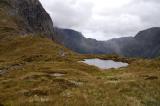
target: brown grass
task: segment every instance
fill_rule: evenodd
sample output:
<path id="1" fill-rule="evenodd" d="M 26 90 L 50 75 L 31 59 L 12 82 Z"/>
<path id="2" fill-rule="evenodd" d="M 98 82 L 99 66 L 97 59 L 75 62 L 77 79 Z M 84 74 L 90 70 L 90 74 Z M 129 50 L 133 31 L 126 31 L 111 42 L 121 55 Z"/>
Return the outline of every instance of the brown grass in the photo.
<path id="1" fill-rule="evenodd" d="M 154 59 L 150 60 L 144 59 L 137 59 L 121 57 L 114 55 L 81 55 L 73 52 L 61 46 L 46 38 L 38 36 L 34 36 L 33 34 L 26 36 L 19 36 L 17 27 L 13 19 L 7 16 L 3 10 L 0 10 L 0 77 L 0 106 L 56 106 L 160 106 L 160 59 Z M 104 70 L 99 69 L 96 67 L 77 62 L 87 58 L 94 58 L 109 59 L 126 62 L 130 64 L 128 67 L 124 68 Z M 63 76 L 54 76 L 54 73 L 63 74 Z M 66 55 L 61 55 L 64 53 Z"/>

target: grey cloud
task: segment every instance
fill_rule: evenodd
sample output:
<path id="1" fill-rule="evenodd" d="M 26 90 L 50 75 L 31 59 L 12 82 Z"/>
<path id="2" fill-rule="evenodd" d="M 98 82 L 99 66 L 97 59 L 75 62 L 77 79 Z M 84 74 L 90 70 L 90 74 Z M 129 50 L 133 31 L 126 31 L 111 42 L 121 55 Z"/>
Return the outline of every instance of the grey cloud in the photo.
<path id="1" fill-rule="evenodd" d="M 83 4 L 77 4 L 79 3 L 74 1 L 68 0 L 65 1 L 61 0 L 55 0 L 53 1 L 52 1 L 49 7 L 45 6 L 47 7 L 45 8 L 49 10 L 52 17 L 54 21 L 54 22 L 57 26 L 64 27 L 68 28 L 81 26 L 85 23 L 86 23 L 89 18 L 90 20 L 90 18 L 92 14 L 92 4 L 85 3 Z"/>
<path id="2" fill-rule="evenodd" d="M 48 10 L 52 17 L 56 26 L 67 28 L 72 28 L 76 30 L 81 31 L 86 37 L 90 37 L 95 38 L 99 40 L 106 40 L 115 37 L 120 37 L 131 36 L 135 35 L 138 31 L 151 27 L 158 26 L 160 26 L 160 20 L 159 22 L 160 16 L 159 12 L 160 8 L 160 0 L 129 0 L 130 2 L 126 4 L 122 7 L 112 8 L 108 9 L 108 8 L 105 9 L 100 11 L 96 11 L 94 7 L 98 4 L 94 4 L 91 0 L 43 0 L 42 2 L 45 8 Z M 101 2 L 107 3 L 107 0 L 102 0 Z"/>

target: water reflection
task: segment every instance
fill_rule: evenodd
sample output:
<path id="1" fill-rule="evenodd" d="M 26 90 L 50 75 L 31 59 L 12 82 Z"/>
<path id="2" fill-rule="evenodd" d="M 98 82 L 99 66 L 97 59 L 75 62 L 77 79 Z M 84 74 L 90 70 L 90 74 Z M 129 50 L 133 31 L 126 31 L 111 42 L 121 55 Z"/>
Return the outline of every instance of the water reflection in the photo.
<path id="1" fill-rule="evenodd" d="M 105 60 L 99 59 L 95 58 L 97 59 L 85 59 L 84 61 L 80 61 L 82 62 L 89 65 L 93 65 L 102 69 L 107 69 L 114 68 L 118 69 L 116 68 L 127 67 L 128 65 L 128 63 L 118 62 L 111 60 Z"/>

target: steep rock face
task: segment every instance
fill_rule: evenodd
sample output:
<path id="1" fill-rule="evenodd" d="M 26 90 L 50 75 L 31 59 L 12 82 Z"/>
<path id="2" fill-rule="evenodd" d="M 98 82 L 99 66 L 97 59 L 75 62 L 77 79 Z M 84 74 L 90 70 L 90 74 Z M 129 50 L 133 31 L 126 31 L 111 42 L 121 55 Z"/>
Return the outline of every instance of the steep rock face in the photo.
<path id="1" fill-rule="evenodd" d="M 9 15 L 13 17 L 16 17 L 16 20 L 19 27 L 20 28 L 23 30 L 23 33 L 40 33 L 44 34 L 50 38 L 54 39 L 53 38 L 53 34 L 54 34 L 53 28 L 53 24 L 52 20 L 49 15 L 44 9 L 39 1 L 40 0 L 7 0 L 8 3 L 10 7 L 8 8 L 9 10 Z"/>
<path id="2" fill-rule="evenodd" d="M 134 37 L 124 38 L 114 39 L 111 43 L 115 42 L 118 47 L 119 45 L 119 48 L 120 52 L 116 52 L 116 54 L 120 54 L 125 56 L 134 57 L 140 57 L 151 58 L 155 57 L 160 56 L 160 28 L 158 27 L 154 27 L 152 28 L 151 28 L 141 31 Z M 109 42 L 108 40 L 107 42 Z"/>
<path id="3" fill-rule="evenodd" d="M 143 31 L 141 31 L 136 35 L 135 39 L 139 42 L 140 42 L 139 49 L 140 47 L 141 51 L 142 55 L 146 57 L 150 56 L 151 57 L 160 56 L 160 28 L 158 27 L 152 27 L 154 28 L 147 29 Z"/>
<path id="4" fill-rule="evenodd" d="M 154 28 L 147 29 L 143 31 L 141 31 L 135 36 L 135 40 L 136 39 L 144 43 L 147 42 L 147 44 L 152 45 L 159 44 L 160 42 L 160 28 L 158 27 L 152 27 Z"/>

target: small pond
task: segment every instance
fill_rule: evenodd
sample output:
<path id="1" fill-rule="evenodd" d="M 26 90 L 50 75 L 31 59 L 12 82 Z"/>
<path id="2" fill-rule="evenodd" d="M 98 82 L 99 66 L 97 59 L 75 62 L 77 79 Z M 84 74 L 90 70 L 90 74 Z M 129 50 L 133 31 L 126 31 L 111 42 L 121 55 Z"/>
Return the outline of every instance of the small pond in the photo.
<path id="1" fill-rule="evenodd" d="M 108 69 L 115 68 L 118 69 L 116 68 L 127 67 L 129 64 L 128 63 L 118 62 L 111 60 L 104 60 L 96 58 L 94 59 L 84 59 L 84 61 L 80 61 L 86 64 L 95 66 L 102 69 Z"/>

